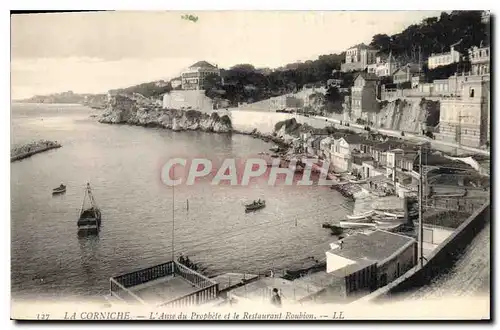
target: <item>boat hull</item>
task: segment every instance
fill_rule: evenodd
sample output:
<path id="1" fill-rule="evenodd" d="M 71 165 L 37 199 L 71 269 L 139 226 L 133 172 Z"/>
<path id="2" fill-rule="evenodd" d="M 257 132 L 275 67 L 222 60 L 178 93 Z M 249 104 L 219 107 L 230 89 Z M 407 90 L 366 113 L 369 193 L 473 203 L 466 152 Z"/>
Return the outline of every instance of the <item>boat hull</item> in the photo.
<path id="1" fill-rule="evenodd" d="M 263 203 L 257 204 L 245 205 L 245 212 L 251 212 L 264 208 L 266 206 L 265 202 Z"/>
<path id="2" fill-rule="evenodd" d="M 52 195 L 57 195 L 64 194 L 66 191 L 66 189 L 61 189 L 63 190 L 54 190 L 52 191 Z"/>
<path id="3" fill-rule="evenodd" d="M 357 215 L 347 215 L 346 217 L 350 220 L 363 220 L 371 216 L 375 213 L 374 211 L 370 211 L 365 213 Z"/>

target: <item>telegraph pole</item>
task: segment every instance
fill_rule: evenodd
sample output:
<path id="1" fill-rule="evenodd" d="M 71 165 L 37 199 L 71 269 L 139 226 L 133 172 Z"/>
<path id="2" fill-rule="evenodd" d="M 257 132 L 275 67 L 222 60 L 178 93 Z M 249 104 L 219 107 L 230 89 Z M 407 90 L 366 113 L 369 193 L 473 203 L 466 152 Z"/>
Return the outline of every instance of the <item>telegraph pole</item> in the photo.
<path id="1" fill-rule="evenodd" d="M 419 240 L 419 255 L 420 265 L 423 266 L 423 262 L 424 258 L 423 253 L 423 171 L 422 160 L 423 150 L 422 145 L 420 145 L 419 154 L 419 192 L 418 196 L 419 204 Z"/>
<path id="2" fill-rule="evenodd" d="M 171 255 L 172 261 L 175 261 L 174 254 L 175 256 L 174 249 L 174 239 L 175 219 L 175 210 L 174 206 L 175 196 L 175 182 L 172 186 L 172 242 Z M 175 166 L 171 169 L 173 169 L 173 173 L 174 179 L 175 181 Z"/>

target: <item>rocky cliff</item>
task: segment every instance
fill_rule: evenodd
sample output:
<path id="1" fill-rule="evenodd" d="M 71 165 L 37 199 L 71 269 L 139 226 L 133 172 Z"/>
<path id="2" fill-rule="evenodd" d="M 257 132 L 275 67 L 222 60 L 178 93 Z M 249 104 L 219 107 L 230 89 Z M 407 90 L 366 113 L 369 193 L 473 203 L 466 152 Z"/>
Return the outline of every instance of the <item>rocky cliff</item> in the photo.
<path id="1" fill-rule="evenodd" d="M 381 102 L 379 112 L 373 115 L 371 120 L 377 126 L 390 129 L 412 132 L 418 132 L 426 127 L 435 126 L 439 122 L 440 105 L 439 101 L 435 101 L 423 99 L 408 100 L 408 99 L 402 100 L 398 99 L 390 102 Z"/>
<path id="2" fill-rule="evenodd" d="M 162 127 L 178 131 L 187 130 L 198 130 L 210 132 L 226 133 L 232 131 L 231 120 L 227 115 L 221 116 L 216 113 L 209 114 L 194 110 L 163 109 L 161 105 L 154 101 L 138 94 L 132 95 L 126 95 L 118 94 L 109 98 L 107 107 L 100 117 L 98 122 L 113 124 L 128 124 L 142 126 L 151 126 Z"/>

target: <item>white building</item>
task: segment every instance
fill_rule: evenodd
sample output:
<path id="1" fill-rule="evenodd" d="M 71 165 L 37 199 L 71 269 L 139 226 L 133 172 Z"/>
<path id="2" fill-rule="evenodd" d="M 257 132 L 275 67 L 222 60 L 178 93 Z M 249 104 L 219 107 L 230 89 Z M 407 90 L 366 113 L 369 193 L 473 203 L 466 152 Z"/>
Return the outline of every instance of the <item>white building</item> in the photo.
<path id="1" fill-rule="evenodd" d="M 385 59 L 380 56 L 376 56 L 376 62 L 372 64 L 368 65 L 368 73 L 370 73 L 374 74 L 379 77 L 383 77 L 392 76 L 394 72 L 398 69 L 398 64 L 395 60 L 392 55 L 392 53 L 390 53 L 388 57 Z"/>
<path id="2" fill-rule="evenodd" d="M 181 73 L 182 87 L 183 90 L 202 90 L 203 88 L 204 80 L 207 76 L 215 74 L 215 75 L 220 76 L 220 71 L 217 65 L 213 65 L 205 61 L 199 61 L 192 65 L 186 70 Z"/>
<path id="3" fill-rule="evenodd" d="M 363 140 L 360 136 L 356 135 L 347 135 L 337 139 L 335 139 L 331 145 L 331 149 L 330 153 L 331 157 L 331 164 L 333 168 L 342 171 L 350 171 L 352 163 L 352 153 L 356 150 L 360 150 L 360 145 Z"/>
<path id="4" fill-rule="evenodd" d="M 364 70 L 371 64 L 376 63 L 376 55 L 378 51 L 375 49 L 362 43 L 349 48 L 346 51 L 345 63 L 341 63 L 341 71 L 343 72 Z"/>
<path id="5" fill-rule="evenodd" d="M 431 54 L 428 59 L 428 68 L 430 69 L 434 69 L 440 66 L 445 66 L 454 63 L 459 62 L 461 59 L 461 54 L 453 48 L 455 47 L 451 45 L 450 52 L 435 54 Z"/>
<path id="6" fill-rule="evenodd" d="M 380 230 L 367 234 L 355 234 L 331 244 L 331 250 L 326 252 L 327 266 L 327 272 L 329 273 L 337 271 L 349 266 L 358 265 L 363 267 L 368 263 L 373 262 L 377 262 L 377 286 L 382 287 L 393 281 L 416 265 L 418 256 L 416 239 L 409 237 Z"/>
<path id="7" fill-rule="evenodd" d="M 482 47 L 480 48 L 476 47 L 472 47 L 469 51 L 469 59 L 471 63 L 471 70 L 473 75 L 490 75 L 490 47 Z"/>
<path id="8" fill-rule="evenodd" d="M 480 147 L 490 140 L 489 136 L 490 128 L 490 82 L 488 76 L 466 76 L 461 87 L 461 94 L 457 97 L 453 97 L 445 98 L 440 101 L 440 111 L 439 134 L 436 134 L 436 139 L 454 142 L 474 147 Z"/>

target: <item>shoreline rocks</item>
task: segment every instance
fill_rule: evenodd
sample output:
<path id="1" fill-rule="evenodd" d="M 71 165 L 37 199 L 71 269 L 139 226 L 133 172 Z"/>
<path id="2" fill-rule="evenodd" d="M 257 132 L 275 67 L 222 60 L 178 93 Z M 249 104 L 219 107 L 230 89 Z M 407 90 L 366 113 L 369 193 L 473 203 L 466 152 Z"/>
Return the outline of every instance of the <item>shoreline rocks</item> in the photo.
<path id="1" fill-rule="evenodd" d="M 199 130 L 199 131 L 221 133 L 228 133 L 232 132 L 231 120 L 227 115 L 221 116 L 216 112 L 209 114 L 194 110 L 163 109 L 161 105 L 151 100 L 138 95 L 131 96 L 127 95 L 115 95 L 110 98 L 107 109 L 101 115 L 97 122 L 111 124 L 126 124 L 138 126 L 167 128 L 176 131 Z"/>
<path id="2" fill-rule="evenodd" d="M 56 142 L 58 141 L 38 140 L 40 141 L 33 142 L 16 147 L 11 150 L 11 162 L 21 160 L 32 156 L 33 155 L 53 149 L 60 148 L 62 145 Z"/>

